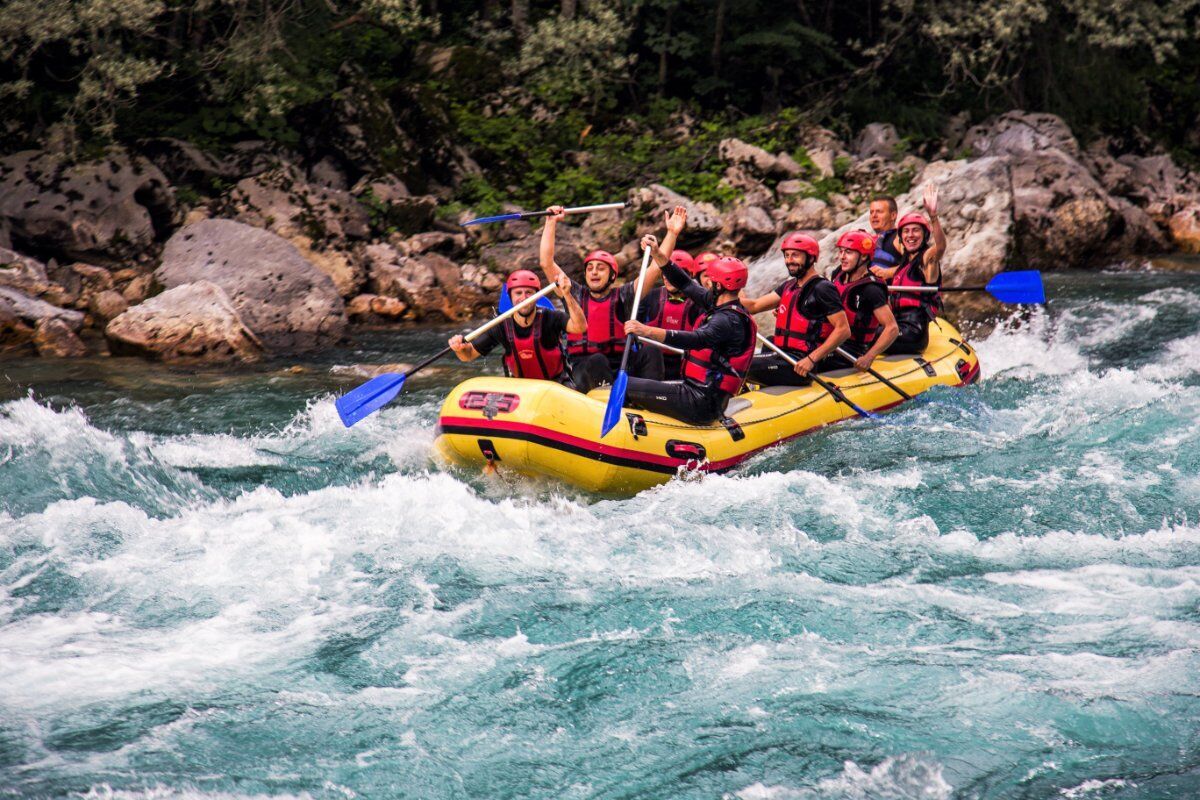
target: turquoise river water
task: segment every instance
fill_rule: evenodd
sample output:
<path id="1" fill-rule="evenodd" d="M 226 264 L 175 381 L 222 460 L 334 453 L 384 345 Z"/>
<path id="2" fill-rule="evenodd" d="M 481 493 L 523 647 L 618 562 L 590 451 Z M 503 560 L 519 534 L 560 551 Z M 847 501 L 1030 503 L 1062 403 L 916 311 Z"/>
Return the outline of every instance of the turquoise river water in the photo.
<path id="1" fill-rule="evenodd" d="M 398 402 L 349 431 L 338 423 L 331 397 L 363 379 L 349 364 L 410 361 L 441 346 L 445 331 L 361 334 L 353 347 L 312 360 L 236 371 L 172 369 L 125 360 L 0 363 L 0 796 L 115 798 L 992 798 L 1192 798 L 1200 796 L 1200 268 L 1182 262 L 1171 269 L 1049 276 L 1050 305 L 976 340 L 985 377 L 973 388 L 937 390 L 878 421 L 849 421 L 765 454 L 730 475 L 678 480 L 628 500 L 592 497 L 557 486 L 445 470 L 431 456 L 436 410 L 449 387 L 476 369 L 451 363 L 412 382 Z"/>

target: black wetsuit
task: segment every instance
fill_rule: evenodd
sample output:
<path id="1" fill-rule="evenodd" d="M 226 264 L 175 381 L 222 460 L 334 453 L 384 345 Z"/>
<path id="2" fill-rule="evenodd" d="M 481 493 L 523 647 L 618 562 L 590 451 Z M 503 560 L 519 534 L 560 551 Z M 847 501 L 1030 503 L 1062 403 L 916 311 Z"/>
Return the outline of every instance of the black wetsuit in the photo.
<path id="1" fill-rule="evenodd" d="M 706 310 L 707 316 L 694 331 L 669 331 L 666 335 L 666 344 L 688 350 L 711 348 L 717 358 L 732 358 L 753 344 L 752 322 L 744 311 L 734 310 L 741 305 L 736 300 L 717 306 L 713 294 L 703 288 L 681 269 L 671 263 L 662 268 L 664 276 L 699 307 Z M 708 424 L 722 417 L 731 394 L 720 389 L 716 378 L 704 384 L 689 378 L 671 381 L 651 380 L 630 377 L 628 384 L 626 405 L 665 414 L 692 424 Z"/>

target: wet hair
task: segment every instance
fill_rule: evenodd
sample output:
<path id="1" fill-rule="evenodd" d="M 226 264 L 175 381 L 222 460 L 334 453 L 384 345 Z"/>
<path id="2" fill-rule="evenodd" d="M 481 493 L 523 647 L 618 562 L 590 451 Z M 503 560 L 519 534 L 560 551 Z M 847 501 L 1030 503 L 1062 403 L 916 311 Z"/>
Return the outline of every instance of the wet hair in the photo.
<path id="1" fill-rule="evenodd" d="M 872 197 L 870 203 L 872 204 L 876 202 L 886 202 L 893 214 L 898 214 L 898 205 L 896 200 L 893 196 L 881 194 Z"/>

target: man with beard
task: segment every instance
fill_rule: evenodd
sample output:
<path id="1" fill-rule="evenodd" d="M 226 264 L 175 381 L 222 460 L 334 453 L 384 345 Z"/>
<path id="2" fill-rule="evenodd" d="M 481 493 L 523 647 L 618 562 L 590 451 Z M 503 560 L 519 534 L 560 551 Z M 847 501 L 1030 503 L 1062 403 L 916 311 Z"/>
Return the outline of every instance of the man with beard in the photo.
<path id="1" fill-rule="evenodd" d="M 756 299 L 742 298 L 742 305 L 752 314 L 775 308 L 775 332 L 772 338 L 774 344 L 799 361 L 795 367 L 777 353 L 767 352 L 755 356 L 748 379 L 765 386 L 776 385 L 806 386 L 812 382 L 807 373 L 839 366 L 835 361 L 827 361 L 818 368 L 819 364 L 850 336 L 851 332 L 839 293 L 832 283 L 819 275 L 815 269 L 819 251 L 819 243 L 809 235 L 793 232 L 784 238 L 781 247 L 789 277 L 773 291 Z"/>
<path id="2" fill-rule="evenodd" d="M 567 334 L 568 363 L 573 382 L 584 393 L 604 383 L 610 383 L 619 369 L 625 345 L 624 323 L 631 317 L 637 285 L 636 279 L 619 287 L 614 284 L 621 271 L 616 258 L 608 251 L 594 250 L 585 257 L 584 285 L 576 287 L 574 294 L 584 313 L 586 324 L 584 331 Z M 557 223 L 565 217 L 562 206 L 550 206 L 540 244 L 540 265 L 548 280 L 555 282 L 565 273 L 554 259 Z M 660 350 L 651 346 L 641 346 L 631 353 L 627 367 L 630 376 L 661 380 L 664 374 L 663 359 Z M 667 233 L 663 244 L 672 249 L 686 222 L 686 210 L 679 205 L 666 218 Z M 644 300 L 659 279 L 660 269 L 653 261 L 647 270 L 641 295 Z"/>

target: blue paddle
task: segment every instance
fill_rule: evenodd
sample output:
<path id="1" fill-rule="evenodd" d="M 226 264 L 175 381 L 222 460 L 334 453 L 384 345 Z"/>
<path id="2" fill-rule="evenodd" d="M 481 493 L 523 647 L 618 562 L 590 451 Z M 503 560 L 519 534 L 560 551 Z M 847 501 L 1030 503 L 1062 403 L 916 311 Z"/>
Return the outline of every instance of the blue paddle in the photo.
<path id="1" fill-rule="evenodd" d="M 626 337 L 624 350 L 619 371 L 612 386 L 602 422 L 601 439 L 616 425 L 620 418 L 626 394 L 628 381 L 627 363 L 637 335 L 631 334 Z M 646 273 L 651 255 L 651 249 L 645 248 L 637 283 L 633 305 L 629 319 L 636 320 Z"/>
<path id="2" fill-rule="evenodd" d="M 335 400 L 335 407 L 344 425 L 348 428 L 393 400 L 401 390 L 408 377 L 451 352 L 451 348 L 447 347 L 401 374 L 387 373 L 375 377 Z M 494 327 L 529 305 L 539 301 L 555 289 L 556 285 L 552 283 L 463 337 L 468 342 Z"/>
<path id="3" fill-rule="evenodd" d="M 808 377 L 827 392 L 837 401 L 846 404 L 860 416 L 869 419 L 877 419 L 878 415 L 864 409 L 854 403 L 844 394 L 840 388 L 825 381 L 812 372 L 809 372 Z M 765 346 L 773 351 L 794 367 L 799 361 L 775 345 L 759 332 L 758 338 Z"/>
<path id="4" fill-rule="evenodd" d="M 1047 301 L 1040 272 L 1035 270 L 998 272 L 986 286 L 978 287 L 905 287 L 888 286 L 890 292 L 924 293 L 986 291 L 1000 302 L 1014 304 L 1042 304 Z"/>
<path id="5" fill-rule="evenodd" d="M 549 211 L 544 210 L 532 212 L 521 212 L 478 218 L 460 224 L 465 227 L 475 225 L 520 220 L 526 220 L 549 216 Z M 597 211 L 626 208 L 627 202 L 605 204 L 570 208 L 563 209 L 565 214 L 579 214 Z"/>

